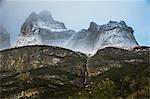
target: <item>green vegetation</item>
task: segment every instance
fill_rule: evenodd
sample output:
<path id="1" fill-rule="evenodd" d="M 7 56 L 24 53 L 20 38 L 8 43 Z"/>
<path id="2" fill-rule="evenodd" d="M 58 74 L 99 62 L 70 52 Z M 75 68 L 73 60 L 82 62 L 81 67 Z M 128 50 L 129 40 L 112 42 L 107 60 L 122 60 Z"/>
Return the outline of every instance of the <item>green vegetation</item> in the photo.
<path id="1" fill-rule="evenodd" d="M 121 68 L 113 68 L 109 70 L 106 72 L 105 73 L 93 78 L 90 83 L 90 84 L 85 86 L 88 86 L 84 88 L 75 92 L 70 96 L 68 97 L 71 99 L 78 98 L 82 99 L 97 98 L 117 98 L 115 97 L 129 98 L 133 97 L 133 99 L 149 99 L 150 95 L 149 93 L 150 91 L 150 68 L 148 65 L 147 67 L 142 65 L 138 66 L 125 66 Z"/>
<path id="2" fill-rule="evenodd" d="M 128 99 L 150 99 L 150 66 L 149 62 L 150 54 L 150 50 L 130 51 L 114 48 L 106 48 L 98 51 L 96 55 L 88 59 L 87 59 L 86 55 L 80 53 L 76 53 L 69 50 L 59 48 L 44 46 L 34 46 L 32 47 L 28 47 L 12 49 L 1 52 L 0 53 L 2 60 L 0 64 L 1 68 L 0 73 L 0 98 L 11 98 L 18 99 L 16 98 L 24 99 L 29 98 L 34 99 L 43 98 L 41 99 L 50 98 L 57 98 L 80 99 L 114 99 L 118 98 L 123 99 L 121 98 Z"/>

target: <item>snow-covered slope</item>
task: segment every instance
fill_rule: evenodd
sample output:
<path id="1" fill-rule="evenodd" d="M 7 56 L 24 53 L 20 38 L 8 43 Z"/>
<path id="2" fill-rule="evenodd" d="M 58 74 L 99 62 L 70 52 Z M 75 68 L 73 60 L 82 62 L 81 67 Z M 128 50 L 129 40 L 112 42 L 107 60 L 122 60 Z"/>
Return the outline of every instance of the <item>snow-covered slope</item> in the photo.
<path id="1" fill-rule="evenodd" d="M 97 50 L 107 47 L 116 47 L 126 49 L 130 49 L 135 47 L 138 46 L 138 45 L 133 34 L 133 32 L 132 28 L 127 26 L 124 21 L 117 22 L 113 21 L 111 21 L 107 24 L 103 25 L 97 25 L 96 23 L 92 22 L 91 21 L 90 26 L 87 30 L 85 29 L 84 29 L 78 32 L 72 31 L 74 30 L 69 30 L 65 27 L 64 23 L 56 21 L 52 18 L 51 13 L 50 13 L 47 11 L 43 11 L 38 14 L 34 13 L 36 12 L 31 13 L 22 26 L 20 35 L 19 36 L 16 42 L 16 47 L 30 45 L 44 45 L 57 46 L 66 48 L 70 49 L 74 51 L 77 51 L 88 54 L 95 54 Z"/>
<path id="2" fill-rule="evenodd" d="M 42 45 L 42 41 L 40 36 L 37 34 L 37 35 L 23 36 L 19 36 L 17 41 L 16 46 L 20 46 L 31 45 Z"/>
<path id="3" fill-rule="evenodd" d="M 107 47 L 116 47 L 126 49 L 130 49 L 134 47 L 138 46 L 138 45 L 134 37 L 132 28 L 128 27 L 125 23 L 124 21 L 118 22 L 120 23 L 113 21 L 108 22 L 110 23 L 101 26 L 96 24 L 97 23 L 91 22 L 90 26 L 87 31 L 84 29 L 79 32 L 71 37 L 71 40 L 70 38 L 68 42 L 67 40 L 66 46 L 67 48 L 72 49 L 75 51 L 78 51 L 89 54 L 93 54 L 99 49 L 101 49 Z"/>
<path id="4" fill-rule="evenodd" d="M 36 12 L 31 13 L 22 26 L 20 35 L 19 36 L 16 42 L 15 47 L 31 45 L 45 45 L 58 46 L 63 47 L 64 44 L 66 40 L 68 40 L 75 32 L 71 30 L 69 30 L 65 27 L 64 23 L 56 21 L 52 18 L 51 13 L 47 11 L 42 11 L 38 14 L 34 13 Z"/>
<path id="5" fill-rule="evenodd" d="M 10 35 L 1 25 L 0 27 L 0 50 L 6 49 L 10 47 Z"/>

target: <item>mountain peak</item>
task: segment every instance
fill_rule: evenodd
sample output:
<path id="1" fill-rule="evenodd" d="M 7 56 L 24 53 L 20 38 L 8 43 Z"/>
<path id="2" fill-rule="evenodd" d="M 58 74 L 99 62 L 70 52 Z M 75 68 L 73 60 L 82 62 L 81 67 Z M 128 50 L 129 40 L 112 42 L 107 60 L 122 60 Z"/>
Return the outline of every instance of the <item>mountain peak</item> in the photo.
<path id="1" fill-rule="evenodd" d="M 109 23 L 113 23 L 111 24 L 115 23 L 114 24 L 119 22 L 110 20 Z"/>
<path id="2" fill-rule="evenodd" d="M 98 25 L 94 22 L 90 22 L 90 26 L 88 30 L 91 31 L 96 31 L 98 29 Z"/>
<path id="3" fill-rule="evenodd" d="M 125 25 L 127 24 L 123 21 L 120 21 L 119 24 Z"/>
<path id="4" fill-rule="evenodd" d="M 50 22 L 50 23 L 55 21 L 52 16 L 50 11 L 45 10 L 41 11 L 38 15 L 38 18 L 43 21 L 46 22 Z"/>
<path id="5" fill-rule="evenodd" d="M 24 23 L 21 28 L 21 32 L 17 40 L 15 45 L 16 47 L 30 45 L 51 45 L 55 46 L 60 45 L 62 46 L 67 39 L 68 39 L 76 32 L 68 30 L 65 26 L 64 23 L 57 21 L 55 21 L 52 17 L 51 13 L 48 11 L 42 11 L 38 14 L 34 13 L 36 12 L 31 13 Z"/>
<path id="6" fill-rule="evenodd" d="M 115 47 L 125 49 L 131 49 L 139 45 L 137 43 L 135 38 L 133 34 L 133 29 L 127 26 L 124 21 L 116 22 L 118 21 L 110 21 L 106 24 L 102 25 L 98 25 L 94 22 L 91 22 L 89 27 L 88 30 L 84 30 L 78 33 L 73 37 L 72 36 L 72 40 L 70 40 L 70 45 L 68 45 L 70 49 L 72 49 L 76 51 L 80 51 L 80 52 L 93 54 L 99 49 L 101 49 L 107 47 Z"/>
<path id="7" fill-rule="evenodd" d="M 35 12 L 33 12 L 28 16 L 32 17 L 37 16 L 37 13 Z"/>
<path id="8" fill-rule="evenodd" d="M 44 29 L 52 31 L 62 31 L 66 30 L 66 28 L 64 24 L 64 23 L 57 21 L 54 20 L 50 12 L 45 10 L 43 11 L 41 11 L 38 15 L 36 12 L 32 12 L 27 18 L 21 28 L 21 32 L 23 35 L 38 34 L 36 33 L 40 30 L 38 29 Z"/>
<path id="9" fill-rule="evenodd" d="M 116 22 L 118 21 L 110 21 L 106 24 L 102 25 L 98 25 L 94 22 L 91 22 L 88 30 L 94 32 L 95 31 L 99 31 L 100 30 L 105 31 L 112 30 L 116 28 L 126 28 L 126 30 L 130 30 L 132 29 L 128 27 L 124 21 Z"/>
<path id="10" fill-rule="evenodd" d="M 47 16 L 51 16 L 51 12 L 47 10 L 44 10 L 40 12 L 39 15 Z"/>
<path id="11" fill-rule="evenodd" d="M 123 27 L 127 27 L 126 23 L 123 21 L 118 22 L 116 21 L 108 21 L 110 22 L 106 25 L 110 26 L 114 26 Z"/>
<path id="12" fill-rule="evenodd" d="M 90 28 L 97 26 L 98 25 L 94 22 L 91 22 L 90 24 Z"/>
<path id="13" fill-rule="evenodd" d="M 51 13 L 48 11 L 42 11 L 38 14 L 37 14 L 34 12 L 30 14 L 30 15 L 22 26 L 21 33 L 25 35 L 20 35 L 17 41 L 16 46 L 33 45 L 39 45 L 43 44 L 44 45 L 57 46 L 66 48 L 76 51 L 82 52 L 88 54 L 95 54 L 96 51 L 103 48 L 108 47 L 115 47 L 125 49 L 131 49 L 137 46 L 139 46 L 138 45 L 134 36 L 132 28 L 128 27 L 124 21 L 116 22 L 118 21 L 110 21 L 106 24 L 102 25 L 98 25 L 94 22 L 90 22 L 90 25 L 88 29 L 84 29 L 76 33 L 77 32 L 71 32 L 67 29 L 65 27 L 64 23 L 57 21 L 55 21 L 52 17 Z"/>
<path id="14" fill-rule="evenodd" d="M 43 10 L 45 11 L 41 11 L 38 15 L 36 12 L 33 12 L 27 17 L 26 22 L 30 22 L 31 23 L 39 20 L 40 21 L 52 23 L 55 21 L 52 17 L 51 13 L 49 11 Z"/>
<path id="15" fill-rule="evenodd" d="M 93 27 L 98 25 L 94 22 L 91 22 L 90 25 L 90 27 Z"/>

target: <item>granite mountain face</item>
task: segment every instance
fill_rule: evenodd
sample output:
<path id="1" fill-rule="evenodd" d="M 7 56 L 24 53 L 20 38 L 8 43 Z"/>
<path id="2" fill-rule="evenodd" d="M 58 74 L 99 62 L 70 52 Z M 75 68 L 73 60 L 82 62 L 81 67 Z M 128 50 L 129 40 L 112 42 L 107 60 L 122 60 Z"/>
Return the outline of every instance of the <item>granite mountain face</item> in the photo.
<path id="1" fill-rule="evenodd" d="M 10 35 L 1 25 L 0 27 L 0 50 L 3 50 L 8 48 L 11 47 L 10 44 Z"/>
<path id="2" fill-rule="evenodd" d="M 124 21 L 119 22 L 119 23 L 114 21 L 110 21 L 108 24 L 102 25 L 101 26 L 96 24 L 97 23 L 92 22 L 90 23 L 90 27 L 86 30 L 84 29 L 79 32 L 72 37 L 67 43 L 67 47 L 76 51 L 79 51 L 83 53 L 92 54 L 97 53 L 95 52 L 99 49 L 102 49 L 106 47 L 115 47 L 125 49 L 131 49 L 138 46 L 138 45 L 133 34 L 133 32 L 132 28 L 128 27 L 125 23 Z"/>
<path id="3" fill-rule="evenodd" d="M 74 30 L 69 30 L 65 27 L 64 23 L 56 21 L 52 18 L 51 13 L 47 11 L 43 11 L 38 14 L 34 13 L 36 12 L 31 13 L 22 26 L 20 35 L 19 36 L 16 42 L 16 47 L 30 45 L 45 45 L 56 46 L 65 48 L 80 52 L 87 54 L 91 54 L 93 55 L 95 54 L 97 50 L 107 47 L 115 47 L 125 49 L 131 49 L 138 46 L 138 45 L 133 34 L 133 30 L 132 28 L 127 26 L 124 21 L 120 21 L 119 23 L 114 21 L 110 21 L 108 24 L 102 25 L 97 25 L 96 23 L 92 22 L 91 21 L 90 26 L 87 30 L 85 29 L 84 29 L 78 32 L 72 31 Z"/>
<path id="4" fill-rule="evenodd" d="M 24 24 L 22 25 L 21 32 L 17 40 L 15 45 L 16 47 L 30 45 L 45 45 L 56 46 L 63 47 L 63 46 L 67 39 L 69 39 L 75 32 L 73 30 L 69 30 L 65 27 L 64 23 L 59 22 L 54 20 L 52 17 L 50 12 L 46 11 L 43 11 L 38 14 L 34 13 L 36 12 L 31 13 L 27 19 L 26 20 Z"/>

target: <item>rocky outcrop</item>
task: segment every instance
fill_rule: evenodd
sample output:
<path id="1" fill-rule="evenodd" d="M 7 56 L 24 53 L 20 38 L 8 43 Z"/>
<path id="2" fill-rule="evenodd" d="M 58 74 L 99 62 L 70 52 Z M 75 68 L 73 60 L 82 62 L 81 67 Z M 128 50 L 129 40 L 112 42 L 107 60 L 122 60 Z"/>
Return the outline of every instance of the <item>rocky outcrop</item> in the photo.
<path id="1" fill-rule="evenodd" d="M 150 97 L 148 93 L 148 89 L 149 81 L 148 79 L 150 70 L 149 58 L 150 48 L 148 47 L 137 47 L 130 51 L 122 49 L 110 47 L 99 50 L 95 55 L 91 57 L 87 57 L 87 56 L 81 53 L 76 53 L 72 51 L 63 48 L 47 46 L 27 46 L 25 47 L 5 50 L 0 52 L 0 80 L 1 84 L 0 89 L 0 98 L 61 98 L 112 98 L 125 98 L 135 96 L 133 97 L 137 98 L 139 93 L 141 98 L 146 97 Z"/>
<path id="2" fill-rule="evenodd" d="M 107 24 L 103 25 L 97 25 L 96 23 L 92 22 L 90 23 L 90 27 L 86 30 L 84 29 L 80 31 L 76 34 L 68 41 L 67 46 L 69 49 L 73 49 L 75 51 L 80 51 L 80 52 L 94 55 L 95 54 L 97 50 L 102 49 L 106 47 L 113 47 L 125 49 L 131 49 L 138 46 L 138 45 L 133 34 L 133 30 L 132 28 L 127 26 L 124 21 L 117 22 L 115 21 L 111 21 Z"/>
<path id="3" fill-rule="evenodd" d="M 0 27 L 0 50 L 6 49 L 10 47 L 10 35 L 1 25 Z"/>

